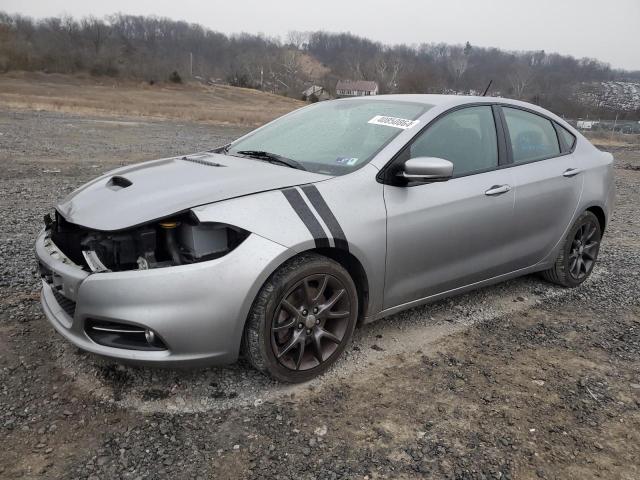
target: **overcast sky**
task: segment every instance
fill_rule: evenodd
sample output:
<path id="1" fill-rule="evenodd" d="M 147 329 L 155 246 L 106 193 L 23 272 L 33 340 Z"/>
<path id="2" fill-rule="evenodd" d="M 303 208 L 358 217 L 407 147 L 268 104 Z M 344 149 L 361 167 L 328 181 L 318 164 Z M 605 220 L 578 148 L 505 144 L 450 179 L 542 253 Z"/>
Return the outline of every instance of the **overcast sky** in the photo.
<path id="1" fill-rule="evenodd" d="M 640 0 L 394 0 L 326 0 L 314 1 L 292 0 L 105 0 L 0 0 L 0 10 L 28 15 L 36 18 L 69 14 L 76 17 L 88 15 L 101 16 L 118 12 L 130 14 L 155 15 L 194 22 L 224 33 L 251 32 L 284 38 L 289 30 L 325 30 L 335 32 L 347 31 L 389 44 L 404 43 L 442 42 L 460 44 L 470 40 L 472 45 L 499 47 L 508 50 L 542 50 L 582 57 L 593 57 L 609 63 L 614 67 L 640 70 Z"/>

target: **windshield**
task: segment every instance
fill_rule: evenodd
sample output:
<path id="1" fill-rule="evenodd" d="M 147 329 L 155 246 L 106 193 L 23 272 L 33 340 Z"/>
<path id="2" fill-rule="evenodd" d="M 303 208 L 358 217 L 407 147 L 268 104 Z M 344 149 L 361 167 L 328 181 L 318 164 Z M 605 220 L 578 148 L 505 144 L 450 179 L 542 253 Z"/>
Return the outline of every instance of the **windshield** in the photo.
<path id="1" fill-rule="evenodd" d="M 250 156 L 267 161 L 266 153 L 292 160 L 311 172 L 335 175 L 346 174 L 364 165 L 390 141 L 407 128 L 420 128 L 415 120 L 433 106 L 422 104 L 396 101 L 348 99 L 344 100 L 323 102 L 294 112 L 273 122 L 262 129 L 231 144 L 227 152 L 232 155 Z"/>

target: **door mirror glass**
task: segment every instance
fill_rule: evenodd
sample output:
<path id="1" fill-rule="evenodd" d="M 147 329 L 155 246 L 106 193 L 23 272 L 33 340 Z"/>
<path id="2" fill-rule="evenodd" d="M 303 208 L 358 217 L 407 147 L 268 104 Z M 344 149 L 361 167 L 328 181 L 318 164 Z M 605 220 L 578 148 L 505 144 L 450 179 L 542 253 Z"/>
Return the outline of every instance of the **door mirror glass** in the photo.
<path id="1" fill-rule="evenodd" d="M 452 177 L 454 167 L 452 162 L 441 158 L 431 157 L 419 157 L 413 158 L 406 161 L 400 174 L 400 176 L 410 182 L 423 182 L 444 181 Z"/>

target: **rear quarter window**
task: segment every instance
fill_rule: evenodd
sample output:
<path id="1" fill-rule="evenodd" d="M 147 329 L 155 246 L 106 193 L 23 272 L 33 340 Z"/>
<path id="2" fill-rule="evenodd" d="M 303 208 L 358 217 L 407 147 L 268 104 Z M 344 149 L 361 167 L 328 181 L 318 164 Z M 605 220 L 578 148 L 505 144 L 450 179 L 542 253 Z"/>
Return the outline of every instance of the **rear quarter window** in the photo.
<path id="1" fill-rule="evenodd" d="M 563 127 L 557 124 L 556 124 L 562 143 L 563 151 L 568 152 L 572 150 L 575 144 L 577 138 L 573 134 Z"/>

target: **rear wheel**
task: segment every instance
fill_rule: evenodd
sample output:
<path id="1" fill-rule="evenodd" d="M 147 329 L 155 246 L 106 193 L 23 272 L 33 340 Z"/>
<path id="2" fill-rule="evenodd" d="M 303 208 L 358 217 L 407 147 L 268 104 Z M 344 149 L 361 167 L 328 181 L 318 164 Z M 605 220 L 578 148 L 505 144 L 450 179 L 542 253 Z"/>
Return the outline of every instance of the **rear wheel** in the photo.
<path id="1" fill-rule="evenodd" d="M 549 281 L 571 288 L 576 287 L 586 280 L 591 273 L 597 259 L 602 235 L 599 221 L 593 213 L 586 210 L 577 220 L 569 231 L 563 242 L 560 252 L 553 267 L 543 273 L 543 277 Z"/>
<path id="2" fill-rule="evenodd" d="M 290 382 L 300 382 L 308 380 L 325 371 L 340 355 L 351 339 L 357 318 L 358 306 L 357 292 L 353 281 L 346 270 L 337 262 L 317 254 L 307 253 L 290 260 L 277 270 L 264 285 L 255 300 L 248 318 L 243 339 L 243 353 L 255 368 L 281 381 Z"/>

